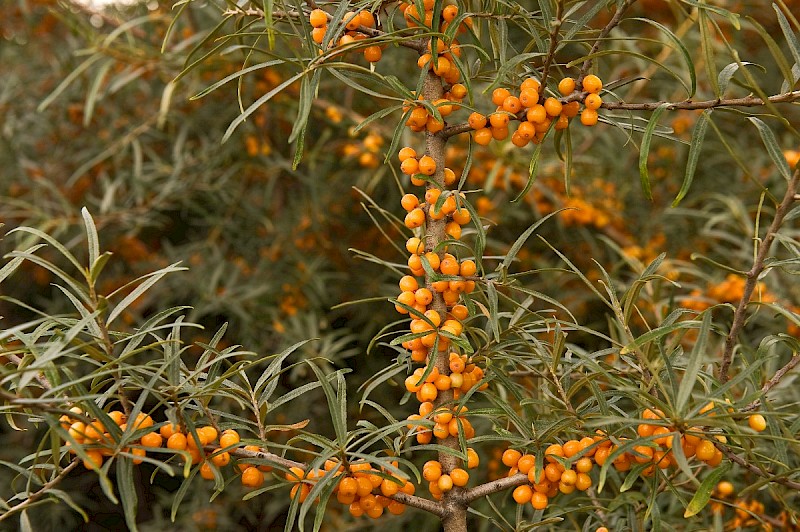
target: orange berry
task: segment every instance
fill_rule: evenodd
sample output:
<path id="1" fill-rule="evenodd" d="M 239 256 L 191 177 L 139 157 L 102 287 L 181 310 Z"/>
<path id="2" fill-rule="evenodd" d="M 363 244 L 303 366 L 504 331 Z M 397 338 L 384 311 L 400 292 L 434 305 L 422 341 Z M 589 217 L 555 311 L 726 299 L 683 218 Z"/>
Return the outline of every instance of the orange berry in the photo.
<path id="1" fill-rule="evenodd" d="M 467 465 L 468 469 L 472 469 L 478 467 L 480 460 L 478 455 L 476 451 L 472 448 L 467 448 Z"/>
<path id="2" fill-rule="evenodd" d="M 763 415 L 759 414 L 753 414 L 748 417 L 748 423 L 751 429 L 758 432 L 761 432 L 765 430 L 767 426 L 766 420 Z"/>
<path id="3" fill-rule="evenodd" d="M 99 450 L 86 450 L 87 458 L 83 460 L 83 464 L 86 469 L 91 470 L 99 469 L 103 462 L 103 456 Z"/>
<path id="4" fill-rule="evenodd" d="M 523 453 L 515 449 L 510 448 L 505 450 L 502 456 L 501 460 L 504 465 L 508 467 L 516 467 L 517 464 Z"/>
<path id="5" fill-rule="evenodd" d="M 434 174 L 436 170 L 436 164 L 433 158 L 427 155 L 424 156 L 419 159 L 419 172 L 424 174 L 430 176 Z"/>
<path id="6" fill-rule="evenodd" d="M 510 95 L 502 102 L 502 106 L 503 110 L 513 114 L 518 113 L 522 109 L 522 105 L 520 100 L 517 96 Z"/>
<path id="7" fill-rule="evenodd" d="M 398 157 L 401 163 L 406 160 L 410 158 L 417 158 L 417 153 L 413 148 L 409 147 L 403 147 L 398 153 Z"/>
<path id="8" fill-rule="evenodd" d="M 716 450 L 716 448 L 712 442 L 708 440 L 703 440 L 696 448 L 695 454 L 698 459 L 706 462 L 712 459 Z"/>
<path id="9" fill-rule="evenodd" d="M 600 96 L 594 93 L 591 93 L 585 98 L 584 103 L 585 107 L 588 109 L 596 110 L 600 108 L 603 102 Z"/>
<path id="10" fill-rule="evenodd" d="M 167 441 L 167 448 L 175 450 L 186 450 L 188 444 L 186 436 L 182 433 L 176 432 L 169 437 Z"/>
<path id="11" fill-rule="evenodd" d="M 409 212 L 408 212 L 404 220 L 404 224 L 410 229 L 421 227 L 425 222 L 425 214 L 420 208 L 416 208 Z"/>
<path id="12" fill-rule="evenodd" d="M 566 96 L 570 95 L 571 93 L 575 91 L 576 85 L 575 80 L 570 77 L 565 77 L 560 81 L 558 85 L 558 89 L 561 95 Z"/>
<path id="13" fill-rule="evenodd" d="M 564 457 L 565 455 L 563 448 L 560 444 L 551 444 L 545 451 L 545 457 L 548 462 L 552 462 L 554 463 L 558 461 L 554 457 Z"/>
<path id="14" fill-rule="evenodd" d="M 591 477 L 585 473 L 578 473 L 575 484 L 575 487 L 580 491 L 584 491 L 591 487 L 592 483 Z"/>
<path id="15" fill-rule="evenodd" d="M 547 112 L 544 106 L 540 104 L 536 104 L 527 111 L 526 117 L 528 121 L 534 124 L 540 124 L 545 122 L 547 118 Z"/>
<path id="16" fill-rule="evenodd" d="M 535 457 L 530 454 L 524 454 L 519 459 L 516 466 L 521 474 L 528 474 L 530 470 L 534 467 L 535 463 Z"/>
<path id="17" fill-rule="evenodd" d="M 451 490 L 454 484 L 452 479 L 449 474 L 442 474 L 437 481 L 437 485 L 440 491 L 445 492 Z"/>
<path id="18" fill-rule="evenodd" d="M 358 16 L 360 25 L 369 28 L 375 27 L 375 19 L 373 15 L 369 11 L 363 10 L 358 13 Z"/>
<path id="19" fill-rule="evenodd" d="M 264 474 L 256 467 L 250 466 L 245 469 L 242 474 L 242 479 L 241 479 L 243 486 L 251 488 L 257 488 L 264 484 Z"/>
<path id="20" fill-rule="evenodd" d="M 132 461 L 135 465 L 141 464 L 143 462 L 142 457 L 146 456 L 146 449 L 136 448 L 131 450 L 131 454 L 135 457 Z M 198 462 L 192 462 L 193 464 Z M 199 463 L 199 456 L 198 461 Z"/>
<path id="21" fill-rule="evenodd" d="M 533 494 L 532 488 L 529 485 L 525 484 L 516 487 L 512 492 L 512 496 L 514 500 L 517 504 L 525 504 L 531 501 Z"/>
<path id="22" fill-rule="evenodd" d="M 419 164 L 418 160 L 412 157 L 410 157 L 402 161 L 400 169 L 403 174 L 408 175 L 413 175 L 419 172 Z"/>
<path id="23" fill-rule="evenodd" d="M 310 12 L 309 18 L 310 24 L 315 28 L 320 28 L 326 26 L 328 21 L 327 14 L 326 12 L 320 9 L 315 9 Z"/>
<path id="24" fill-rule="evenodd" d="M 539 92 L 533 89 L 525 89 L 520 93 L 519 100 L 522 106 L 526 108 L 532 107 L 538 103 L 539 97 Z"/>
<path id="25" fill-rule="evenodd" d="M 573 118 L 579 114 L 580 109 L 580 105 L 577 101 L 573 101 L 562 105 L 562 116 L 566 116 L 568 118 Z"/>
<path id="26" fill-rule="evenodd" d="M 585 108 L 581 113 L 580 120 L 583 125 L 588 126 L 593 126 L 597 124 L 598 120 L 598 114 L 596 110 Z"/>
<path id="27" fill-rule="evenodd" d="M 474 130 L 478 130 L 486 127 L 487 123 L 487 119 L 484 115 L 474 112 L 469 115 L 468 119 L 468 123 L 470 127 Z"/>
<path id="28" fill-rule="evenodd" d="M 543 510 L 547 507 L 548 501 L 548 497 L 543 493 L 537 491 L 532 494 L 530 502 L 534 509 L 539 510 Z"/>
<path id="29" fill-rule="evenodd" d="M 454 221 L 460 225 L 465 225 L 470 222 L 471 218 L 469 211 L 465 208 L 457 208 L 453 213 L 452 217 Z"/>
<path id="30" fill-rule="evenodd" d="M 603 85 L 601 79 L 595 75 L 591 74 L 586 76 L 583 80 L 582 85 L 584 91 L 595 94 L 599 93 Z"/>
<path id="31" fill-rule="evenodd" d="M 418 393 L 419 398 L 424 401 L 434 401 L 438 395 L 438 391 L 434 384 L 426 381 L 421 387 Z"/>
<path id="32" fill-rule="evenodd" d="M 159 428 L 159 432 L 161 436 L 165 439 L 169 439 L 173 434 L 178 433 L 180 429 L 178 425 L 170 423 Z"/>
<path id="33" fill-rule="evenodd" d="M 502 105 L 506 98 L 510 96 L 510 90 L 503 88 L 495 88 L 492 94 L 492 101 L 495 105 L 500 106 Z"/>
<path id="34" fill-rule="evenodd" d="M 501 112 L 496 112 L 489 115 L 489 121 L 492 128 L 493 129 L 503 128 L 508 126 L 509 120 L 509 115 Z"/>
<path id="35" fill-rule="evenodd" d="M 485 146 L 489 144 L 493 138 L 492 131 L 491 129 L 485 127 L 475 131 L 473 135 L 475 142 L 479 145 Z"/>
<path id="36" fill-rule="evenodd" d="M 575 464 L 575 468 L 577 472 L 582 473 L 586 473 L 590 472 L 593 467 L 593 463 L 591 459 L 587 457 L 581 457 Z"/>
<path id="37" fill-rule="evenodd" d="M 419 200 L 417 196 L 409 193 L 404 195 L 401 200 L 401 204 L 404 209 L 409 212 L 415 209 L 419 204 Z"/>
<path id="38" fill-rule="evenodd" d="M 214 474 L 208 462 L 204 462 L 199 469 L 200 474 L 203 479 L 210 480 L 214 480 Z"/>
<path id="39" fill-rule="evenodd" d="M 157 448 L 162 446 L 162 436 L 158 433 L 152 432 L 142 436 L 140 442 L 142 446 L 149 447 L 153 447 Z"/>
<path id="40" fill-rule="evenodd" d="M 449 473 L 452 480 L 454 486 L 462 487 L 466 486 L 469 481 L 469 473 L 465 470 L 461 468 L 455 468 Z"/>
<path id="41" fill-rule="evenodd" d="M 534 78 L 526 78 L 522 83 L 519 90 L 524 91 L 528 89 L 532 89 L 538 91 L 541 86 L 540 82 Z"/>
<path id="42" fill-rule="evenodd" d="M 555 117 L 560 115 L 563 107 L 560 101 L 553 97 L 548 97 L 545 101 L 543 105 L 546 112 L 548 116 Z"/>

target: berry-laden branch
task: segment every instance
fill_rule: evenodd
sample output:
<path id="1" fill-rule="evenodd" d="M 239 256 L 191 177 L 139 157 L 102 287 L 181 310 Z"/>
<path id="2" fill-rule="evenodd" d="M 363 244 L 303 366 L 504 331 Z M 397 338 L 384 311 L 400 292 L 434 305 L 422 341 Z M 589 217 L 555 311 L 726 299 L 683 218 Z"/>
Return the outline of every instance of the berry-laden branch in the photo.
<path id="1" fill-rule="evenodd" d="M 777 209 L 772 222 L 763 240 L 758 246 L 757 254 L 752 267 L 746 274 L 746 279 L 743 294 L 735 310 L 731 328 L 726 338 L 718 375 L 721 383 L 727 382 L 729 377 L 729 369 L 732 362 L 734 348 L 739 334 L 745 322 L 746 312 L 759 278 L 765 267 L 765 263 L 774 239 L 781 227 L 784 219 L 794 205 L 795 197 L 800 179 L 800 168 L 796 168 L 789 182 L 783 198 Z"/>
<path id="2" fill-rule="evenodd" d="M 529 479 L 527 474 L 518 473 L 512 476 L 501 478 L 475 487 L 465 491 L 461 496 L 465 504 L 487 496 L 504 491 L 508 489 L 523 485 L 528 483 Z"/>
<path id="3" fill-rule="evenodd" d="M 800 490 L 800 482 L 796 482 L 782 477 L 777 477 L 768 472 L 761 469 L 749 461 L 737 455 L 726 445 L 720 442 L 715 442 L 715 446 L 728 458 L 743 468 L 755 474 L 768 480 L 785 486 L 795 490 Z"/>

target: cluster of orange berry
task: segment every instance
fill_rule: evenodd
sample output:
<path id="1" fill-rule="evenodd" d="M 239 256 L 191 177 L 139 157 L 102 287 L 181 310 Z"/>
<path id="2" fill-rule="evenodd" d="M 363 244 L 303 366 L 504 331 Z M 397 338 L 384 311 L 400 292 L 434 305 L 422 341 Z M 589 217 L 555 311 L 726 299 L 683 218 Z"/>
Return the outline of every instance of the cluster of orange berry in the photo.
<path id="1" fill-rule="evenodd" d="M 363 10 L 356 12 L 347 12 L 344 16 L 342 20 L 345 26 L 346 32 L 338 39 L 338 46 L 344 46 L 357 41 L 367 39 L 368 35 L 358 30 L 362 28 L 370 29 L 375 27 L 375 19 L 371 12 Z M 323 10 L 318 8 L 311 11 L 309 15 L 309 21 L 313 29 L 311 35 L 314 42 L 318 44 L 322 44 L 328 28 L 329 14 Z M 363 48 L 363 54 L 366 60 L 372 63 L 378 62 L 382 56 L 382 48 L 378 45 L 373 45 Z"/>
<path id="2" fill-rule="evenodd" d="M 466 417 L 467 407 L 448 407 L 444 406 L 436 408 L 431 400 L 420 403 L 419 414 L 412 414 L 407 418 L 409 422 L 408 427 L 411 435 L 415 434 L 418 444 L 430 444 L 434 436 L 439 440 L 443 440 L 449 437 L 458 437 L 461 430 L 467 440 L 475 436 L 475 431 L 470 422 Z M 435 422 L 432 428 L 426 428 L 424 421 L 431 421 Z M 411 375 L 408 380 L 418 380 L 418 375 Z"/>
<path id="3" fill-rule="evenodd" d="M 291 498 L 298 497 L 299 502 L 304 502 L 316 482 L 332 471 L 335 477 L 340 477 L 334 489 L 338 502 L 348 506 L 352 516 L 359 517 L 365 514 L 372 518 L 378 518 L 386 511 L 397 516 L 405 511 L 405 505 L 390 498 L 400 492 L 413 495 L 415 491 L 414 485 L 405 478 L 399 478 L 386 471 L 379 472 L 368 463 L 351 463 L 346 466 L 335 460 L 327 460 L 324 465 L 324 469 L 305 470 L 299 467 L 291 467 L 284 477 L 294 484 L 291 490 Z"/>
<path id="4" fill-rule="evenodd" d="M 587 126 L 594 126 L 598 120 L 597 110 L 603 103 L 599 93 L 602 88 L 602 80 L 591 73 L 582 79 L 582 88 L 587 94 L 583 100 L 584 108 L 581 112 L 579 100 L 574 100 L 564 103 L 554 97 L 548 97 L 541 101 L 541 83 L 535 78 L 526 78 L 520 86 L 518 95 L 514 95 L 506 88 L 496 88 L 492 94 L 492 103 L 497 106 L 496 111 L 487 116 L 474 111 L 468 118 L 468 125 L 474 130 L 473 137 L 478 145 L 487 145 L 493 140 L 505 140 L 509 134 L 509 125 L 512 118 L 520 121 L 510 141 L 518 147 L 525 147 L 529 142 L 540 143 L 551 126 L 558 130 L 568 128 L 569 120 L 580 114 L 581 123 Z M 560 94 L 565 97 L 572 96 L 576 93 L 576 83 L 574 79 L 567 77 L 562 79 L 558 86 Z"/>
<path id="5" fill-rule="evenodd" d="M 452 490 L 455 487 L 465 487 L 469 481 L 469 472 L 463 468 L 455 468 L 444 474 L 441 462 L 432 460 L 425 463 L 423 467 L 422 476 L 428 483 L 429 491 L 435 500 L 440 500 L 445 492 Z M 466 465 L 468 469 L 473 469 L 479 466 L 479 458 L 476 452 L 471 448 L 467 448 L 467 460 Z"/>
<path id="6" fill-rule="evenodd" d="M 509 477 L 519 474 L 528 475 L 528 483 L 517 486 L 511 494 L 517 504 L 531 504 L 534 509 L 541 510 L 546 508 L 550 499 L 559 493 L 569 494 L 576 490 L 584 491 L 593 485 L 589 473 L 596 463 L 601 466 L 605 460 L 597 456 L 608 458 L 612 442 L 600 434 L 593 437 L 587 436 L 579 440 L 573 439 L 561 444 L 551 444 L 545 451 L 545 467 L 537 474 L 535 467 L 536 457 L 532 454 L 524 454 L 518 450 L 509 447 L 502 455 L 502 463 L 510 469 L 508 473 Z M 565 463 L 571 466 L 566 468 Z"/>
<path id="7" fill-rule="evenodd" d="M 62 415 L 59 419 L 60 424 L 77 444 L 83 446 L 88 458 L 83 460 L 84 467 L 91 470 L 98 469 L 102 466 L 105 456 L 111 456 L 115 453 L 116 441 L 102 420 L 94 419 L 87 423 L 81 419 L 86 419 L 86 413 L 79 407 L 71 407 L 70 412 L 74 415 L 66 414 Z M 162 443 L 162 437 L 156 432 L 150 432 L 142 436 L 132 449 L 124 449 L 125 452 L 129 452 L 135 457 L 133 461 L 137 465 L 142 462 L 141 458 L 146 455 L 146 448 L 159 448 Z M 123 432 L 127 429 L 126 416 L 122 411 L 109 411 L 108 416 Z M 139 413 L 134 421 L 134 430 L 148 428 L 154 425 L 152 418 L 143 413 Z M 70 453 L 76 454 L 76 450 L 72 445 L 71 441 L 67 440 L 65 445 L 70 447 Z"/>
<path id="8" fill-rule="evenodd" d="M 699 289 L 694 289 L 689 296 L 682 300 L 682 305 L 686 307 L 699 312 L 707 309 L 716 303 L 738 303 L 744 295 L 746 280 L 741 276 L 734 274 L 728 274 L 724 280 L 718 283 L 710 283 L 704 292 Z M 773 302 L 777 299 L 767 288 L 764 282 L 758 282 L 756 288 L 756 293 L 759 294 L 760 300 L 767 303 Z"/>

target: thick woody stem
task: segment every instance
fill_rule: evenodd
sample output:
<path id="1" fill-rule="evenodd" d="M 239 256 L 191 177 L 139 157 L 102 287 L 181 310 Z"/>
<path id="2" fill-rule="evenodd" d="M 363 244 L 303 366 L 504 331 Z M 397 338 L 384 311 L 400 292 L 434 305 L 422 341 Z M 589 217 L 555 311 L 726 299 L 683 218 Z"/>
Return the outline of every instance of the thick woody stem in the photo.
<path id="1" fill-rule="evenodd" d="M 449 532 L 466 532 L 466 507 L 459 502 L 461 488 L 456 487 L 444 493 L 442 500 L 444 531 Z M 426 134 L 425 149 L 427 155 L 433 158 L 436 164 L 436 170 L 426 188 L 428 190 L 433 188 L 444 189 L 445 150 L 447 139 L 441 135 L 430 132 Z M 436 248 L 446 239 L 446 218 L 433 219 L 429 212 L 434 206 L 429 204 L 426 216 L 426 251 L 437 251 L 441 259 L 445 251 Z M 432 71 L 428 71 L 423 86 L 423 97 L 428 101 L 434 101 L 443 97 L 444 91 L 441 79 Z M 443 319 L 447 313 L 447 307 L 442 294 L 433 289 L 432 280 L 426 274 L 426 285 L 433 295 L 431 306 Z M 444 452 L 440 452 L 438 458 L 444 472 L 448 473 L 460 465 L 457 456 Z M 436 366 L 440 374 L 446 375 L 450 373 L 447 352 L 439 352 L 436 358 Z M 453 390 L 439 391 L 434 404 L 434 409 L 453 400 Z M 451 436 L 438 443 L 455 451 L 459 450 L 458 439 Z M 437 354 L 431 350 L 430 357 Z"/>
<path id="2" fill-rule="evenodd" d="M 726 338 L 719 373 L 719 379 L 721 383 L 727 382 L 729 377 L 728 373 L 732 362 L 734 346 L 746 319 L 747 309 L 759 278 L 764 269 L 766 260 L 775 237 L 781 226 L 785 217 L 791 209 L 795 200 L 795 196 L 800 180 L 800 167 L 793 173 L 782 201 L 778 207 L 772 222 L 763 240 L 760 244 L 752 267 L 746 274 L 746 280 L 742 297 L 735 311 L 731 328 Z"/>

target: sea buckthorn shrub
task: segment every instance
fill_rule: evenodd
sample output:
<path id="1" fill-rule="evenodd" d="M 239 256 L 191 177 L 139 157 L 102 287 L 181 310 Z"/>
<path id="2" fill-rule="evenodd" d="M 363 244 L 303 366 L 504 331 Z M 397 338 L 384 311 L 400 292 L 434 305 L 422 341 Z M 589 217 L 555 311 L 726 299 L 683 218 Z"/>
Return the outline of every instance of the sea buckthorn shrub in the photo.
<path id="1" fill-rule="evenodd" d="M 232 528 L 337 529 L 371 526 L 398 530 L 571 529 L 797 527 L 797 393 L 792 384 L 798 365 L 797 232 L 793 209 L 798 181 L 798 24 L 794 2 L 779 1 L 744 17 L 745 2 L 729 6 L 665 1 L 507 3 L 427 0 L 399 2 L 158 3 L 106 10 L 25 0 L 3 19 L 3 62 L 15 65 L 0 100 L 5 145 L 0 181 L 3 261 L 0 265 L 0 341 L 3 457 L 0 520 L 35 529 L 124 519 L 128 527 Z M 42 502 L 61 502 L 47 515 L 30 510 Z M 86 503 L 87 484 L 99 495 L 100 506 Z"/>

